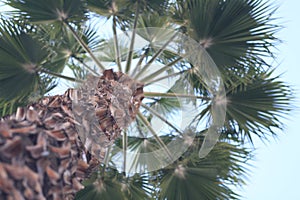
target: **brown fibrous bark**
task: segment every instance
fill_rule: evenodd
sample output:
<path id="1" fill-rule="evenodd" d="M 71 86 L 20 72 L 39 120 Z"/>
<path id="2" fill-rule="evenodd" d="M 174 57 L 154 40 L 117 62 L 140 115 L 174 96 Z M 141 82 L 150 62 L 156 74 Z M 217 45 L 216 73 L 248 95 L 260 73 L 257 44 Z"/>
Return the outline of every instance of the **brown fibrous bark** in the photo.
<path id="1" fill-rule="evenodd" d="M 135 117 L 143 98 L 143 85 L 133 80 L 126 75 L 120 72 L 115 73 L 111 70 L 105 70 L 102 77 L 89 77 L 87 82 L 79 89 L 68 89 L 64 95 L 60 95 L 45 97 L 39 101 L 24 108 L 18 108 L 15 114 L 2 118 L 0 122 L 0 199 L 14 200 L 29 199 L 45 200 L 73 199 L 76 192 L 83 188 L 82 181 L 88 177 L 90 173 L 97 169 L 105 157 L 107 149 Z"/>

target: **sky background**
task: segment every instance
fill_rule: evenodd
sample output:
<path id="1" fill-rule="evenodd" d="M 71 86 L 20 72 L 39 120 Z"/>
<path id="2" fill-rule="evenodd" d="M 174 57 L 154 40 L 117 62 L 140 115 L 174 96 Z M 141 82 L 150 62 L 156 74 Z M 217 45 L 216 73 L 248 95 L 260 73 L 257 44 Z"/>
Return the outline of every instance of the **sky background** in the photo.
<path id="1" fill-rule="evenodd" d="M 278 139 L 270 138 L 270 143 L 264 144 L 258 140 L 254 142 L 257 149 L 255 152 L 255 160 L 251 161 L 252 167 L 250 167 L 251 171 L 248 178 L 248 184 L 242 188 L 240 193 L 244 196 L 243 200 L 300 200 L 300 135 L 298 130 L 300 123 L 300 109 L 296 107 L 290 114 L 287 119 L 283 121 L 285 128 L 283 132 L 278 132 Z M 277 70 L 277 74 L 282 73 L 282 80 L 292 86 L 294 90 L 295 98 L 293 105 L 299 107 L 300 91 L 300 69 L 298 58 L 300 58 L 300 38 L 300 0 L 264 0 L 269 3 L 273 2 L 280 7 L 275 15 L 278 19 L 274 22 L 285 27 L 276 35 L 284 42 L 278 46 L 277 55 L 277 59 L 273 66 L 278 65 Z M 2 0 L 0 0 L 1 5 Z"/>
<path id="2" fill-rule="evenodd" d="M 300 120 L 300 109 L 296 108 L 288 117 L 288 119 L 282 121 L 285 125 L 285 130 L 278 133 L 279 137 L 276 139 L 272 139 L 266 145 L 256 140 L 256 157 L 251 168 L 252 171 L 249 177 L 248 185 L 241 190 L 245 200 L 300 200 L 300 136 L 299 132 Z M 276 0 L 278 1 L 265 0 L 268 2 L 273 2 L 280 6 L 275 16 L 280 18 L 275 21 L 280 25 L 284 25 L 284 29 L 280 31 L 277 35 L 284 42 L 278 46 L 277 55 L 277 64 L 279 65 L 276 71 L 283 74 L 281 79 L 293 86 L 295 95 L 294 106 L 299 106 L 300 92 L 300 68 L 298 58 L 300 59 L 300 10 L 300 0 Z"/>

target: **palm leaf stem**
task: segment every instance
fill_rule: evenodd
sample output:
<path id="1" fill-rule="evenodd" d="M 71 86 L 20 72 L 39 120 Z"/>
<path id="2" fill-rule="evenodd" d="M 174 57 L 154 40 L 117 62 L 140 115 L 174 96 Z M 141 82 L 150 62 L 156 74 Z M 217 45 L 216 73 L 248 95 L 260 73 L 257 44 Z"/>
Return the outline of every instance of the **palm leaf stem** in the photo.
<path id="1" fill-rule="evenodd" d="M 137 75 L 134 77 L 135 79 L 139 78 L 142 74 L 143 73 L 147 70 L 150 66 L 165 49 L 170 43 L 171 42 L 175 39 L 179 32 L 176 32 L 162 47 L 158 50 L 146 64 L 143 68 L 143 69 L 139 71 Z"/>
<path id="2" fill-rule="evenodd" d="M 166 65 L 160 69 L 153 73 L 142 79 L 141 82 L 146 82 L 151 80 L 162 73 L 163 72 L 165 71 L 172 66 L 183 59 L 183 57 L 180 57 L 171 62 Z"/>
<path id="3" fill-rule="evenodd" d="M 131 77 L 135 77 L 133 76 L 138 72 L 136 71 L 140 71 L 140 67 L 141 67 L 143 61 L 147 55 L 149 51 L 148 48 L 147 48 L 143 54 L 141 56 L 136 65 L 136 66 L 131 74 Z"/>
<path id="4" fill-rule="evenodd" d="M 119 59 L 121 59 L 119 47 L 118 42 L 117 32 L 116 28 L 117 24 L 116 21 L 116 17 L 117 16 L 113 15 L 113 22 L 112 26 L 113 32 L 114 43 L 115 55 L 115 60 L 117 65 L 120 72 L 122 71 L 121 64 L 121 60 Z"/>
<path id="5" fill-rule="evenodd" d="M 179 75 L 185 72 L 185 71 L 189 71 L 188 70 L 185 70 L 171 74 L 169 74 L 165 76 L 163 76 L 159 78 L 149 81 L 144 83 L 144 86 L 147 86 L 159 81 L 169 78 Z"/>
<path id="6" fill-rule="evenodd" d="M 135 120 L 137 124 L 137 127 L 136 125 L 139 135 L 139 137 L 145 137 L 141 128 L 141 124 L 140 124 L 139 120 L 135 119 L 137 120 Z"/>
<path id="7" fill-rule="evenodd" d="M 125 177 L 126 173 L 125 175 L 126 172 L 126 168 L 127 156 L 126 152 L 127 152 L 128 141 L 127 132 L 125 131 L 123 131 L 122 143 L 123 147 L 123 160 L 124 158 L 123 163 L 123 172 Z"/>
<path id="8" fill-rule="evenodd" d="M 100 76 L 100 74 L 96 71 L 90 67 L 80 59 L 76 57 L 72 57 L 74 58 L 80 63 L 89 71 L 95 75 L 98 76 Z"/>
<path id="9" fill-rule="evenodd" d="M 158 143 L 165 151 L 170 159 L 171 160 L 173 160 L 173 157 L 166 145 L 157 134 L 153 128 L 152 127 L 148 120 L 145 118 L 141 112 L 138 112 L 137 115 L 138 117 L 151 133 L 154 137 L 155 139 Z"/>
<path id="10" fill-rule="evenodd" d="M 112 150 L 112 145 L 109 145 L 109 147 L 107 149 L 104 160 L 104 165 L 101 171 L 101 177 L 104 178 L 105 170 L 108 165 L 109 160 L 110 156 L 111 148 Z"/>
<path id="11" fill-rule="evenodd" d="M 41 72 L 55 77 L 64 79 L 70 81 L 79 83 L 83 83 L 83 81 L 75 78 L 66 76 L 59 73 L 52 72 L 43 68 L 42 68 L 38 70 L 40 71 L 38 72 Z"/>
<path id="12" fill-rule="evenodd" d="M 125 69 L 125 73 L 128 73 L 130 70 L 133 54 L 133 50 L 135 41 L 136 31 L 137 24 L 140 10 L 140 0 L 137 0 L 137 4 L 136 7 L 134 23 L 132 33 L 131 40 L 129 48 L 129 52 L 128 53 L 126 65 Z"/>
<path id="13" fill-rule="evenodd" d="M 150 107 L 145 104 L 141 104 L 141 106 L 147 110 L 160 119 L 175 130 L 177 132 L 181 135 L 183 135 L 183 132 L 181 131 L 177 128 L 170 122 L 165 118 L 162 116 L 156 111 Z"/>
<path id="14" fill-rule="evenodd" d="M 184 98 L 201 99 L 207 101 L 213 100 L 212 99 L 212 98 L 204 96 L 199 96 L 186 94 L 172 93 L 167 93 L 151 92 L 144 92 L 145 97 L 156 97 L 173 98 Z"/>
<path id="15" fill-rule="evenodd" d="M 95 56 L 87 45 L 78 35 L 71 25 L 66 22 L 64 22 L 65 26 L 67 26 L 75 38 L 87 53 L 90 55 L 92 59 L 100 69 L 105 70 L 105 68 L 99 61 Z"/>

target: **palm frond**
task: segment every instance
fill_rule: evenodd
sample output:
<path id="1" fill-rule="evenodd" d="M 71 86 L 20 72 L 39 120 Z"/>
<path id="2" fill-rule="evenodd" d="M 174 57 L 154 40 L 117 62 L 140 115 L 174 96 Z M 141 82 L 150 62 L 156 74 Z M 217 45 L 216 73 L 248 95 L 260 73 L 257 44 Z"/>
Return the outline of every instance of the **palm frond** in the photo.
<path id="1" fill-rule="evenodd" d="M 139 199 L 144 200 L 149 199 L 149 192 L 154 189 L 150 187 L 146 184 L 148 184 L 147 178 L 149 177 L 145 174 L 137 175 L 137 174 L 128 178 L 123 176 L 123 174 L 118 172 L 113 169 L 106 169 L 105 176 L 100 178 L 95 175 L 90 180 L 86 182 L 86 187 L 82 190 L 78 192 L 75 199 L 77 200 L 81 200 L 89 199 L 94 200 L 101 199 L 105 200 L 116 199 Z"/>
<path id="2" fill-rule="evenodd" d="M 189 35 L 199 42 L 209 53 L 219 68 L 234 66 L 238 63 L 243 63 L 248 62 L 266 64 L 263 57 L 272 55 L 270 49 L 278 41 L 274 34 L 278 31 L 279 26 L 272 23 L 272 14 L 276 9 L 268 3 L 266 3 L 261 0 L 231 0 L 227 1 L 219 0 L 205 0 L 201 1 L 193 0 L 179 0 L 174 9 L 178 19 L 189 21 L 188 29 Z"/>
<path id="3" fill-rule="evenodd" d="M 272 71 L 269 72 L 263 73 L 258 76 L 253 78 L 253 82 L 244 87 L 239 86 L 227 93 L 228 104 L 227 105 L 227 118 L 230 123 L 229 130 L 237 128 L 237 131 L 252 141 L 251 135 L 254 134 L 264 139 L 268 135 L 276 135 L 275 129 L 283 127 L 280 119 L 284 114 L 290 110 L 291 90 L 279 80 L 279 77 L 272 77 Z"/>
<path id="4" fill-rule="evenodd" d="M 0 98 L 0 117 L 3 117 L 7 115 L 10 115 L 16 111 L 18 107 L 23 107 L 29 104 L 33 103 L 37 101 L 44 96 L 44 94 L 48 93 L 49 92 L 56 87 L 57 83 L 54 79 L 55 78 L 48 76 L 50 75 L 45 75 L 41 74 L 41 78 L 39 80 L 39 89 L 36 91 L 31 91 L 28 95 L 24 96 L 17 96 L 10 100 L 8 100 L 4 98 Z"/>
<path id="5" fill-rule="evenodd" d="M 85 3 L 81 0 L 67 0 L 63 1 L 59 0 L 46 0 L 42 1 L 26 0 L 6 0 L 5 3 L 10 6 L 18 10 L 16 13 L 23 17 L 28 19 L 32 22 L 37 23 L 50 23 L 66 21 L 73 22 L 80 22 L 85 19 Z"/>
<path id="6" fill-rule="evenodd" d="M 238 185 L 243 184 L 242 177 L 246 175 L 246 169 L 243 163 L 250 158 L 250 154 L 246 149 L 233 145 L 227 143 L 219 142 L 209 155 L 204 159 L 199 160 L 198 155 L 196 154 L 200 139 L 196 139 L 193 147 L 183 156 L 183 160 L 161 171 L 158 176 L 160 178 L 159 193 L 159 199 L 192 199 L 196 197 L 199 199 L 238 199 L 239 195 L 231 188 L 226 184 L 233 184 Z"/>
<path id="7" fill-rule="evenodd" d="M 10 26 L 10 22 L 1 20 L 0 29 L 0 86 L 1 84 L 0 90 L 1 98 L 5 99 L 10 100 L 17 96 L 22 97 L 26 96 L 33 91 L 37 91 L 39 87 L 39 80 L 38 69 L 43 62 L 48 58 L 48 51 L 43 48 L 39 43 L 30 36 L 23 31 L 13 26 Z"/>
<path id="8" fill-rule="evenodd" d="M 87 6 L 91 11 L 96 13 L 101 16 L 105 17 L 108 19 L 114 16 L 118 26 L 122 30 L 128 30 L 130 27 L 133 20 L 136 16 L 135 9 L 138 2 L 139 2 L 139 15 L 142 13 L 149 13 L 156 12 L 162 15 L 166 12 L 167 8 L 168 8 L 169 2 L 165 0 L 156 0 L 152 1 L 140 0 L 133 0 L 135 1 L 129 0 L 87 0 Z"/>
<path id="9" fill-rule="evenodd" d="M 276 129 L 282 129 L 281 117 L 290 110 L 290 102 L 292 95 L 290 88 L 281 82 L 279 76 L 272 77 L 273 71 L 268 72 L 264 72 L 258 75 L 253 76 L 252 82 L 246 85 L 242 83 L 231 85 L 227 85 L 226 110 L 226 116 L 225 125 L 222 131 L 224 134 L 233 135 L 249 139 L 252 143 L 252 137 L 255 135 L 266 140 L 268 135 L 276 136 Z M 201 113 L 202 117 L 210 109 L 206 109 Z"/>

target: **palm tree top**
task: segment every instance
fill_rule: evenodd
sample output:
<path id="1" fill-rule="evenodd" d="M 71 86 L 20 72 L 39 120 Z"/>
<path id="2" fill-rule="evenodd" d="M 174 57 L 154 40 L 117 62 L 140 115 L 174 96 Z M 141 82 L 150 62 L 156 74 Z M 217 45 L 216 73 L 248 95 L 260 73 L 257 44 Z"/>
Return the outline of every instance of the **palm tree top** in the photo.
<path id="1" fill-rule="evenodd" d="M 16 9 L 7 15 L 1 16 L 0 25 L 0 91 L 0 110 L 3 116 L 14 112 L 18 106 L 24 106 L 42 97 L 58 85 L 62 79 L 68 84 L 88 95 L 99 87 L 94 78 L 103 76 L 114 77 L 124 74 L 121 82 L 127 86 L 122 88 L 119 83 L 107 81 L 102 83 L 109 86 L 109 109 L 120 129 L 120 134 L 106 133 L 109 138 L 116 139 L 114 144 L 101 153 L 102 162 L 100 173 L 93 176 L 85 189 L 77 195 L 80 200 L 87 194 L 105 199 L 107 194 L 115 192 L 115 198 L 136 196 L 166 199 L 186 198 L 190 195 L 202 196 L 208 199 L 233 199 L 239 197 L 223 182 L 242 183 L 238 177 L 246 171 L 239 163 L 243 160 L 247 160 L 251 153 L 242 145 L 256 136 L 264 140 L 269 135 L 276 135 L 275 128 L 281 128 L 280 120 L 290 109 L 291 89 L 277 77 L 273 76 L 273 68 L 267 60 L 274 57 L 272 49 L 279 41 L 276 37 L 276 32 L 281 28 L 273 22 L 272 15 L 276 7 L 261 0 L 178 0 L 174 1 L 158 0 L 153 1 L 141 0 L 68 0 L 64 1 L 58 0 L 37 1 L 31 0 L 6 0 L 5 3 Z M 131 95 L 130 91 L 136 91 L 136 99 L 131 99 L 134 108 L 124 104 L 123 98 Z M 107 27 L 112 30 L 111 35 L 105 38 L 97 32 Z M 82 141 L 97 140 L 97 135 L 87 133 L 82 137 Z M 95 111 L 102 114 L 107 111 L 100 110 Z M 105 22 L 105 26 L 94 25 Z M 75 103 L 73 109 L 81 105 Z M 152 191 L 156 186 L 160 191 Z"/>

